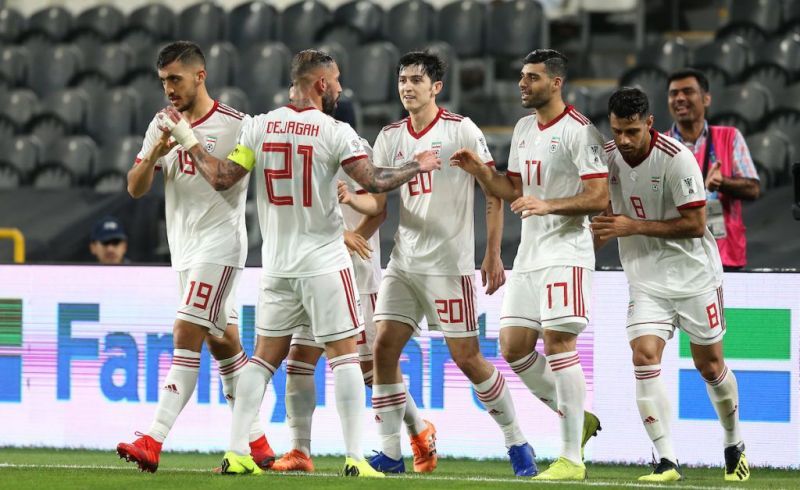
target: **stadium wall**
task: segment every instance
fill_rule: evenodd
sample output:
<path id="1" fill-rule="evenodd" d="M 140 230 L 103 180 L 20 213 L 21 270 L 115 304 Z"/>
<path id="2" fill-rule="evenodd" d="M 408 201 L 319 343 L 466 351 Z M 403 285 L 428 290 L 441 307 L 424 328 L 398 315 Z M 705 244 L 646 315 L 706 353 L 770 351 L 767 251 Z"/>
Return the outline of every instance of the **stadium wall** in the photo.
<path id="1" fill-rule="evenodd" d="M 112 450 L 118 441 L 130 439 L 136 430 L 146 430 L 158 400 L 160 383 L 170 365 L 171 329 L 178 298 L 175 272 L 165 267 L 23 266 L 3 265 L 0 274 L 0 446 L 86 447 Z M 742 429 L 752 464 L 797 467 L 800 460 L 800 376 L 800 274 L 763 274 L 728 274 L 725 281 L 726 355 L 739 380 Z M 634 397 L 634 380 L 624 328 L 628 299 L 625 277 L 621 272 L 597 272 L 594 279 L 590 326 L 579 339 L 579 351 L 587 381 L 587 408 L 599 414 L 604 430 L 587 447 L 587 458 L 594 461 L 644 462 L 650 458 L 650 444 L 638 418 Z M 449 359 L 443 337 L 428 333 L 410 343 L 401 362 L 411 392 L 424 412 L 438 427 L 440 454 L 476 458 L 505 457 L 501 433 L 482 409 L 467 381 Z M 722 433 L 700 377 L 694 372 L 685 337 L 676 336 L 665 351 L 662 371 L 673 406 L 673 428 L 677 454 L 685 464 L 720 464 Z M 478 295 L 482 352 L 500 368 L 512 392 L 522 428 L 540 457 L 555 457 L 560 446 L 557 417 L 529 394 L 499 355 L 498 322 L 503 290 L 492 296 Z M 222 398 L 216 364 L 203 352 L 198 390 L 170 434 L 165 449 L 221 451 L 228 438 L 230 412 Z M 342 450 L 330 371 L 322 362 L 317 374 L 318 404 L 313 427 L 313 449 L 318 455 Z M 260 417 L 277 452 L 287 451 L 289 439 L 284 403 L 285 373 L 283 366 L 269 386 Z M 259 269 L 245 269 L 238 290 L 243 344 L 252 351 Z M 365 415 L 365 450 L 380 447 L 369 410 Z"/>

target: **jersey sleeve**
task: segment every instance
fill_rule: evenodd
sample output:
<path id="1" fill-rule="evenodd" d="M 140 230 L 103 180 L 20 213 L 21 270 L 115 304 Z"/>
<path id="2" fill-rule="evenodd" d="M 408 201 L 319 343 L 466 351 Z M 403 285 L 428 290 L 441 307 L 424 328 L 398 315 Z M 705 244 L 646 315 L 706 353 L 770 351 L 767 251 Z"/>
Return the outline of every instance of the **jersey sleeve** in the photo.
<path id="1" fill-rule="evenodd" d="M 579 177 L 583 180 L 598 178 L 605 178 L 608 174 L 605 151 L 602 137 L 598 130 L 592 125 L 581 126 L 574 132 L 572 144 L 569 147 L 572 153 L 571 158 L 573 163 L 578 170 Z"/>
<path id="2" fill-rule="evenodd" d="M 469 118 L 464 118 L 459 127 L 460 144 L 462 148 L 466 148 L 475 152 L 483 163 L 489 166 L 494 166 L 494 161 L 488 147 L 485 136 L 475 123 Z M 449 158 L 449 155 L 444 155 L 443 158 Z"/>
<path id="3" fill-rule="evenodd" d="M 352 187 L 357 194 L 365 194 L 369 191 L 364 190 L 360 184 L 353 179 L 348 175 L 342 171 L 342 173 L 348 183 L 348 185 Z M 368 141 L 362 138 L 362 142 L 365 152 L 371 159 L 375 158 L 372 156 L 374 155 L 372 147 L 369 145 Z"/>
<path id="4" fill-rule="evenodd" d="M 348 123 L 339 122 L 336 126 L 335 139 L 332 143 L 331 147 L 333 151 L 333 155 L 342 167 L 361 159 L 369 157 L 364 146 L 364 141 L 352 128 Z"/>
<path id="5" fill-rule="evenodd" d="M 236 145 L 227 157 L 227 159 L 236 163 L 250 172 L 255 164 L 255 152 L 257 144 L 255 140 L 253 128 L 257 126 L 257 120 L 249 115 L 245 115 L 241 122 L 237 136 Z"/>
<path id="6" fill-rule="evenodd" d="M 509 152 L 507 167 L 507 175 L 519 177 L 521 175 L 518 158 L 518 154 L 519 136 L 521 132 L 521 128 L 522 120 L 520 120 L 515 127 L 512 136 Z"/>
<path id="7" fill-rule="evenodd" d="M 668 187 L 672 195 L 675 206 L 679 209 L 685 209 L 704 206 L 706 201 L 706 197 L 703 177 L 694 157 L 688 150 L 684 149 L 674 157 L 672 162 L 667 167 L 665 179 Z"/>
<path id="8" fill-rule="evenodd" d="M 387 137 L 385 131 L 381 131 L 376 138 L 372 151 L 373 151 L 372 156 L 374 165 L 380 167 L 390 167 L 392 161 L 387 153 L 388 152 L 387 141 Z"/>
<path id="9" fill-rule="evenodd" d="M 136 157 L 134 164 L 137 164 L 145 158 L 161 135 L 161 130 L 158 128 L 155 117 L 149 125 L 145 134 L 141 148 Z M 166 161 L 163 157 L 158 159 L 154 167 L 158 170 L 162 170 L 162 167 L 166 165 Z"/>

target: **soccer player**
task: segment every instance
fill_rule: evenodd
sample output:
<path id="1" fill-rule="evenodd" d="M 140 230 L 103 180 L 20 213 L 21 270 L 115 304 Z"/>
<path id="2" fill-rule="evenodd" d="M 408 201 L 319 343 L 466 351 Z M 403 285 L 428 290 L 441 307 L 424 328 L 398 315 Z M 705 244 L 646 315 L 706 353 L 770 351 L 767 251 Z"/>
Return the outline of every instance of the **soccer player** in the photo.
<path id="1" fill-rule="evenodd" d="M 188 149 L 200 172 L 214 187 L 222 192 L 236 185 L 257 165 L 258 206 L 263 242 L 263 270 L 256 319 L 258 337 L 254 354 L 242 376 L 232 424 L 230 446 L 222 461 L 223 474 L 258 474 L 263 472 L 247 454 L 247 431 L 262 401 L 267 383 L 289 351 L 292 334 L 310 330 L 316 341 L 323 344 L 334 375 L 336 405 L 341 420 L 346 456 L 343 474 L 347 476 L 383 477 L 363 459 L 360 446 L 365 400 L 365 388 L 359 365 L 356 341 L 364 329 L 357 287 L 353 280 L 352 263 L 343 239 L 343 228 L 335 178 L 340 167 L 368 192 L 381 193 L 398 187 L 422 172 L 429 172 L 441 168 L 441 160 L 431 151 L 424 151 L 406 159 L 405 164 L 390 169 L 373 167 L 360 138 L 351 127 L 330 117 L 341 93 L 338 68 L 333 58 L 321 51 L 305 50 L 294 56 L 291 72 L 295 93 L 295 103 L 255 117 L 245 117 L 235 150 L 225 158 L 214 157 L 199 143 L 190 126 L 168 107 L 162 115 L 162 123 L 179 143 Z"/>
<path id="2" fill-rule="evenodd" d="M 401 424 L 410 401 L 399 367 L 399 356 L 411 336 L 419 334 L 422 316 L 427 319 L 429 329 L 443 332 L 453 360 L 472 383 L 486 409 L 502 429 L 515 475 L 536 474 L 533 451 L 517 424 L 513 402 L 502 375 L 482 355 L 479 348 L 473 282 L 475 264 L 473 224 L 475 179 L 470 175 L 449 167 L 437 173 L 421 173 L 401 189 L 400 221 L 389 265 L 380 286 L 375 313 L 378 331 L 374 347 L 375 373 L 372 403 L 382 440 L 382 451 L 370 460 L 374 468 L 388 472 L 404 472 L 405 468 L 400 447 Z M 479 153 L 480 164 L 488 168 L 493 162 L 482 133 L 470 119 L 447 111 L 437 106 L 436 97 L 442 90 L 445 65 L 439 57 L 428 52 L 410 52 L 401 57 L 397 70 L 399 96 L 410 117 L 383 128 L 375 143 L 375 161 L 379 166 L 396 167 L 415 151 L 426 148 L 450 156 L 457 148 L 468 147 Z M 500 254 L 502 227 L 502 208 L 499 199 L 487 194 L 487 249 L 481 269 L 489 295 L 504 283 L 504 272 Z"/>
<path id="3" fill-rule="evenodd" d="M 646 94 L 635 88 L 622 88 L 614 93 L 609 100 L 609 115 L 613 138 L 605 146 L 609 164 L 610 207 L 605 216 L 595 217 L 591 226 L 598 247 L 613 237 L 618 237 L 620 259 L 629 282 L 629 302 L 626 331 L 632 349 L 638 409 L 646 431 L 661 458 L 652 473 L 639 479 L 654 482 L 676 481 L 683 479 L 671 441 L 669 397 L 660 376 L 663 349 L 678 327 L 689 336 L 695 366 L 707 383 L 706 387 L 724 430 L 725 481 L 746 481 L 750 476 L 738 419 L 738 390 L 735 374 L 724 365 L 722 340 L 725 333 L 722 285 L 722 267 L 718 248 L 705 222 L 705 191 L 703 177 L 692 153 L 675 139 L 658 133 L 652 129 L 653 119 Z"/>
<path id="4" fill-rule="evenodd" d="M 132 197 L 138 198 L 150 191 L 156 170 L 164 173 L 167 229 L 172 265 L 179 277 L 180 303 L 173 329 L 174 353 L 172 363 L 160 394 L 155 418 L 149 431 L 131 444 L 121 443 L 116 447 L 119 456 L 136 463 L 144 471 L 156 472 L 162 444 L 178 416 L 192 395 L 197 381 L 203 341 L 218 363 L 225 397 L 231 407 L 235 404 L 237 381 L 248 361 L 240 343 L 234 290 L 246 259 L 247 243 L 244 211 L 248 181 L 243 181 L 225 192 L 219 194 L 198 173 L 194 162 L 186 148 L 169 141 L 169 133 L 159 130 L 155 117 L 149 126 L 135 164 L 128 174 L 128 190 Z M 205 85 L 206 72 L 203 53 L 197 45 L 182 41 L 166 45 L 158 55 L 157 68 L 166 96 L 187 124 L 191 124 L 209 152 L 224 156 L 233 149 L 242 123 L 243 114 L 210 98 Z M 250 452 L 261 467 L 269 467 L 275 456 L 255 418 L 249 430 Z"/>
<path id="5" fill-rule="evenodd" d="M 535 109 L 535 113 L 520 120 L 513 131 L 507 176 L 480 165 L 478 156 L 465 149 L 452 156 L 453 164 L 474 175 L 490 192 L 511 203 L 511 209 L 523 218 L 521 240 L 502 305 L 500 339 L 502 355 L 531 392 L 559 414 L 562 443 L 560 457 L 544 472 L 535 478 L 546 480 L 583 480 L 586 476 L 581 449 L 601 425 L 592 413 L 584 413 L 585 381 L 576 347 L 577 336 L 588 324 L 588 300 L 591 296 L 591 279 L 595 258 L 587 214 L 605 209 L 608 197 L 602 138 L 587 118 L 563 102 L 561 92 L 566 74 L 566 57 L 554 50 L 538 49 L 525 56 L 519 84 L 523 107 Z M 545 360 L 534 349 L 541 334 L 544 338 Z"/>

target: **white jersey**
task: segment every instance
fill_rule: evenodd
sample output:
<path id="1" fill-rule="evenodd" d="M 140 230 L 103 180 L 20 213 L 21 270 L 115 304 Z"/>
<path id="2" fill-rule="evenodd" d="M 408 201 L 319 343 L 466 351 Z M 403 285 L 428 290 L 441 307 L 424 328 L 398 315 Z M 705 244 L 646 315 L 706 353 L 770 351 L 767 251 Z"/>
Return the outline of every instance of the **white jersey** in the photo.
<path id="1" fill-rule="evenodd" d="M 507 175 L 521 177 L 523 194 L 544 200 L 574 197 L 582 191 L 582 180 L 606 177 L 608 173 L 602 148 L 603 142 L 601 135 L 588 119 L 571 106 L 567 106 L 564 112 L 544 126 L 539 124 L 535 114 L 519 119 L 512 136 Z M 595 256 L 588 215 L 569 216 L 552 214 L 544 216 L 531 216 L 522 220 L 520 243 L 513 267 L 514 272 L 528 272 L 552 266 L 574 266 L 594 270 Z"/>
<path id="2" fill-rule="evenodd" d="M 290 105 L 257 116 L 245 118 L 238 143 L 254 152 L 258 200 L 258 212 L 263 242 L 262 251 L 262 270 L 265 275 L 285 278 L 318 276 L 351 267 L 352 262 L 343 240 L 343 222 L 336 189 L 336 175 L 339 168 L 367 156 L 361 139 L 349 125 L 338 121 L 314 108 L 298 109 Z"/>
<path id="3" fill-rule="evenodd" d="M 173 268 L 180 272 L 197 264 L 206 263 L 243 268 L 247 253 L 247 237 L 245 221 L 245 208 L 248 180 L 244 178 L 226 191 L 216 191 L 197 170 L 188 153 L 177 144 L 167 155 L 158 160 L 155 167 L 164 173 L 167 235 Z M 244 114 L 216 101 L 207 115 L 191 124 L 199 142 L 214 156 L 224 159 L 234 147 Z M 140 151 L 137 156 L 136 164 L 146 156 L 161 134 L 155 117 L 149 125 Z"/>
<path id="4" fill-rule="evenodd" d="M 380 285 L 381 275 L 380 230 L 376 231 L 367 241 L 372 251 L 370 259 L 363 259 L 357 254 L 351 255 L 359 294 L 363 295 L 377 293 Z M 348 205 L 341 205 L 345 229 L 352 231 L 356 229 L 365 216 L 356 211 Z M 336 179 L 346 181 L 348 186 L 358 194 L 368 193 L 341 169 Z M 367 141 L 363 139 L 364 148 L 371 157 L 372 150 Z"/>
<path id="5" fill-rule="evenodd" d="M 626 215 L 634 219 L 661 221 L 680 218 L 680 209 L 704 206 L 706 198 L 703 177 L 692 153 L 673 138 L 651 131 L 651 146 L 643 161 L 632 167 L 623 159 L 612 140 L 605 145 L 609 163 L 609 186 L 613 213 Z M 722 267 L 718 248 L 708 228 L 702 238 L 667 239 L 640 235 L 618 238 L 621 263 L 631 285 L 655 296 L 673 298 L 694 296 L 717 289 L 722 283 Z"/>
<path id="6" fill-rule="evenodd" d="M 391 255 L 391 265 L 404 271 L 428 275 L 464 275 L 474 273 L 474 196 L 475 180 L 473 176 L 456 167 L 445 164 L 438 171 L 421 173 L 400 188 L 401 198 L 399 227 L 395 236 L 395 246 Z M 445 162 L 456 151 L 462 148 L 474 150 L 485 164 L 494 165 L 481 130 L 468 118 L 440 109 L 430 125 L 417 133 L 413 129 L 409 117 L 383 128 L 375 141 L 375 166 L 390 167 L 400 166 L 411 160 L 416 153 L 426 150 L 434 150 Z"/>

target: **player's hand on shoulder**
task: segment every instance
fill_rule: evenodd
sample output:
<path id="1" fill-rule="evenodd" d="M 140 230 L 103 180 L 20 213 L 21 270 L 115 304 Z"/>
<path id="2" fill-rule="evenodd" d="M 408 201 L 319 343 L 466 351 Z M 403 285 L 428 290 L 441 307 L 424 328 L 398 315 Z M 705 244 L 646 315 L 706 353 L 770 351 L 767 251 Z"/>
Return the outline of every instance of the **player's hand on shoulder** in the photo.
<path id="1" fill-rule="evenodd" d="M 499 289 L 506 281 L 504 266 L 501 258 L 499 254 L 487 254 L 484 258 L 481 268 L 482 285 L 486 288 L 486 294 L 491 295 Z"/>
<path id="2" fill-rule="evenodd" d="M 339 203 L 344 204 L 349 204 L 352 200 L 352 196 L 346 182 L 339 180 L 337 183 L 337 191 L 338 199 Z"/>
<path id="3" fill-rule="evenodd" d="M 482 166 L 483 165 L 478 156 L 474 151 L 465 148 L 455 151 L 452 156 L 451 154 L 450 161 L 451 166 L 458 167 L 467 172 L 474 175 L 480 171 Z"/>
<path id="4" fill-rule="evenodd" d="M 354 253 L 358 254 L 361 258 L 366 260 L 370 258 L 372 250 L 367 240 L 361 235 L 345 229 L 344 234 L 344 240 L 347 247 L 351 254 Z"/>
<path id="5" fill-rule="evenodd" d="M 426 150 L 415 154 L 414 159 L 419 164 L 420 168 L 420 172 L 429 172 L 435 170 L 439 170 L 441 167 L 441 160 L 434 151 L 430 150 Z"/>
<path id="6" fill-rule="evenodd" d="M 636 234 L 636 221 L 625 215 L 615 214 L 617 215 L 607 215 L 601 214 L 593 218 L 590 227 L 593 234 L 598 238 L 604 240 L 609 240 L 613 238 L 629 236 Z"/>
<path id="7" fill-rule="evenodd" d="M 522 220 L 531 216 L 543 216 L 552 213 L 552 207 L 547 201 L 539 199 L 533 196 L 524 196 L 517 199 L 511 203 L 511 211 L 520 215 Z"/>

